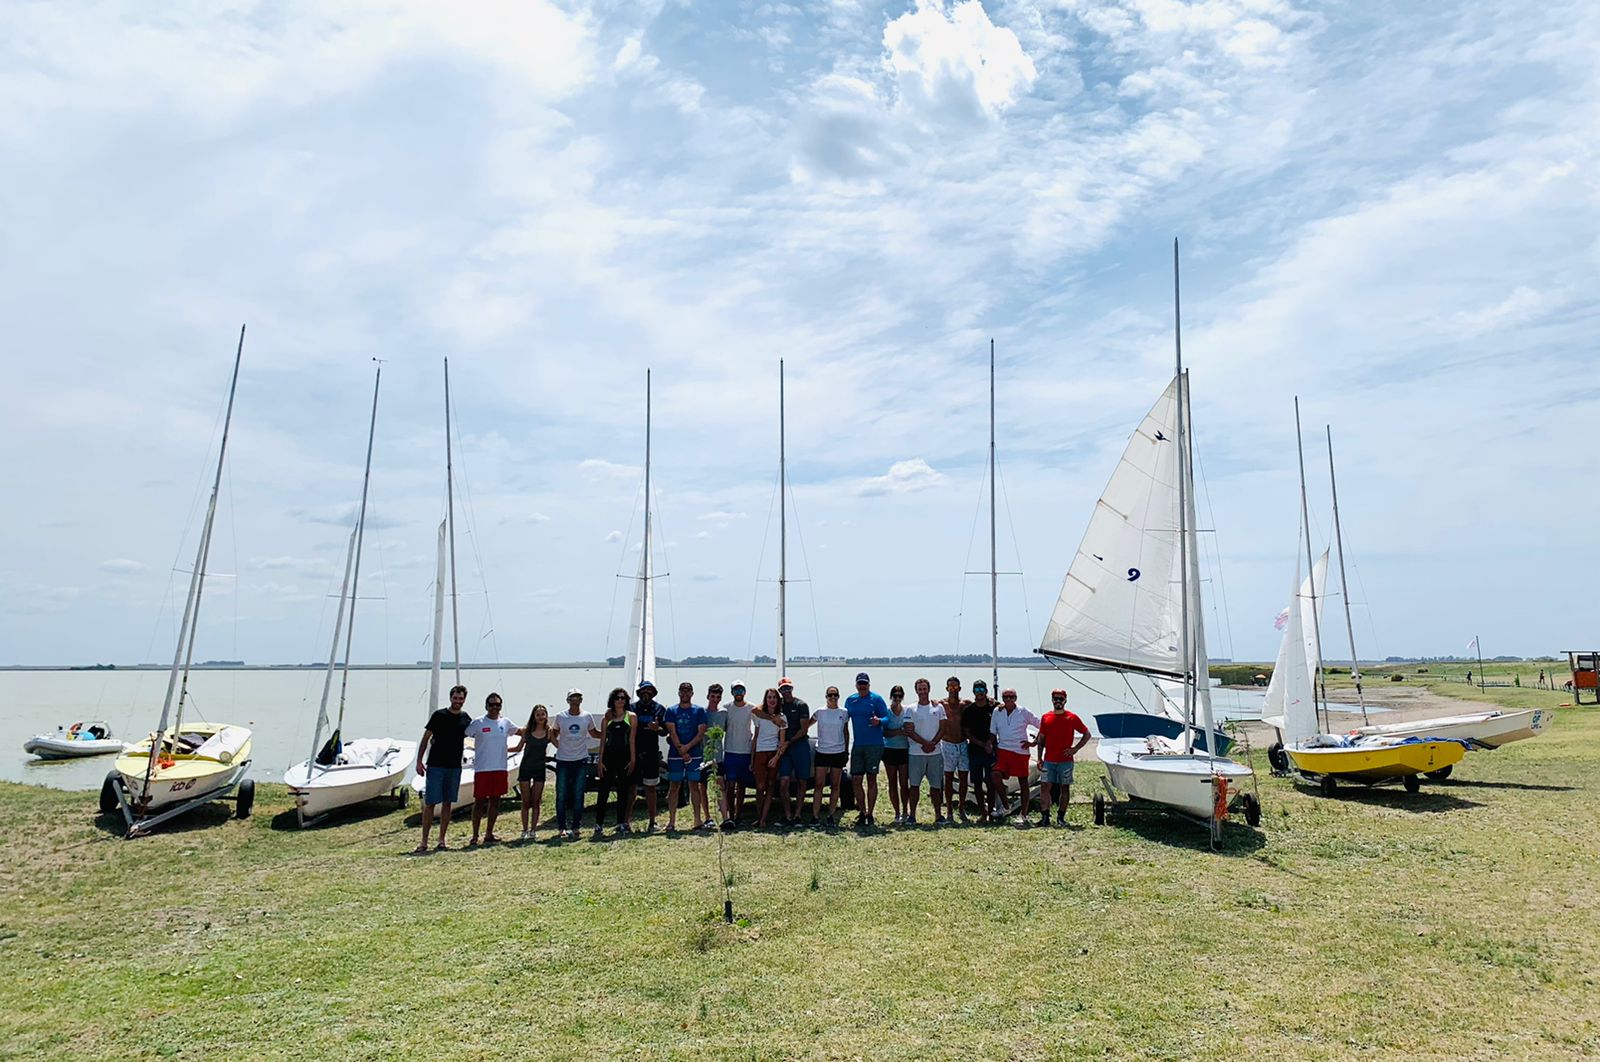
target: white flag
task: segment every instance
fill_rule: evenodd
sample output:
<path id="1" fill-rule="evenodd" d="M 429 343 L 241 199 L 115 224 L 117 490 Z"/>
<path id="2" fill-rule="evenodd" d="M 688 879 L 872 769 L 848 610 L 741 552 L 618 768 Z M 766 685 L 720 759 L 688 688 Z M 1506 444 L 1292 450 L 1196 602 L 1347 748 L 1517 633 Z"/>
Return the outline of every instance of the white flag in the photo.
<path id="1" fill-rule="evenodd" d="M 1478 637 L 1476 636 L 1468 643 L 1468 650 L 1477 650 L 1478 646 Z"/>

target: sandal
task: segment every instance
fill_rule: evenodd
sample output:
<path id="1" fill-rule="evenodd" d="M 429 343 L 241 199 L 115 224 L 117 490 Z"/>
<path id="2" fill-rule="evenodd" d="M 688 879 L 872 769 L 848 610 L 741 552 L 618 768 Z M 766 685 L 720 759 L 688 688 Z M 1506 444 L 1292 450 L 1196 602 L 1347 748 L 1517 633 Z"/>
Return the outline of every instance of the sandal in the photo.
<path id="1" fill-rule="evenodd" d="M 430 851 L 425 843 L 417 846 L 411 853 L 413 855 L 426 855 Z"/>

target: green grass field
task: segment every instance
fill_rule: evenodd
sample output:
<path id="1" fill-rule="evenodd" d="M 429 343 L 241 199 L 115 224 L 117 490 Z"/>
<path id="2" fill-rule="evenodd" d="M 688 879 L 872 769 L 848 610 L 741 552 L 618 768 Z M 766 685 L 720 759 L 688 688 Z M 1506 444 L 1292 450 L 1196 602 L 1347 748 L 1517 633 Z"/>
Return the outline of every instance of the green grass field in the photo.
<path id="1" fill-rule="evenodd" d="M 1099 765 L 1082 765 L 1071 831 L 994 827 L 730 836 L 738 924 L 723 925 L 714 839 L 705 837 L 541 844 L 411 858 L 415 804 L 304 832 L 291 828 L 283 789 L 263 785 L 252 820 L 227 820 L 222 804 L 154 837 L 126 843 L 94 812 L 95 795 L 0 785 L 8 828 L 0 849 L 0 1058 L 97 1058 L 599 1058 L 1166 1058 L 1567 1057 L 1600 1055 L 1600 799 L 1591 781 L 1600 767 L 1600 711 L 1564 709 L 1552 733 L 1495 753 L 1472 753 L 1453 778 L 1411 797 L 1394 788 L 1324 799 L 1261 772 L 1263 832 L 1230 827 L 1224 852 L 1209 854 L 1200 828 L 1155 817 L 1093 828 L 1085 801 Z"/>

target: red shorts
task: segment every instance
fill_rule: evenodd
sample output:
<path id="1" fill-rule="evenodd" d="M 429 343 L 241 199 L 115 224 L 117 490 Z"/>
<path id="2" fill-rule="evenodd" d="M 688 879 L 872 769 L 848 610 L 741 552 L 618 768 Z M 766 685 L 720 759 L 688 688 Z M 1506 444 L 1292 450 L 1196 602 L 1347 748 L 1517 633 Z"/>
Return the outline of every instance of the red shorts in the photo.
<path id="1" fill-rule="evenodd" d="M 1029 758 L 1027 754 L 1003 749 L 998 749 L 996 755 L 996 762 L 995 771 L 1004 776 L 1026 780 L 1029 773 Z"/>
<path id="2" fill-rule="evenodd" d="M 498 798 L 508 793 L 508 771 L 476 771 L 474 777 L 474 799 Z"/>

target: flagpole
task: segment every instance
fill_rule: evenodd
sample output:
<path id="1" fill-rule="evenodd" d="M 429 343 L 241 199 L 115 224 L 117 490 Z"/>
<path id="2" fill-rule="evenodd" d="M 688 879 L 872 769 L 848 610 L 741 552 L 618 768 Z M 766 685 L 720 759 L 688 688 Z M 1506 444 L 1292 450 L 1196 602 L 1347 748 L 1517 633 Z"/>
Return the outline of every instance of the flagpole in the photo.
<path id="1" fill-rule="evenodd" d="M 1477 657 L 1479 665 L 1479 685 L 1480 691 L 1484 689 L 1484 683 L 1483 662 L 1481 644 L 1481 638 L 1475 634 L 1474 642 L 1477 652 Z"/>

